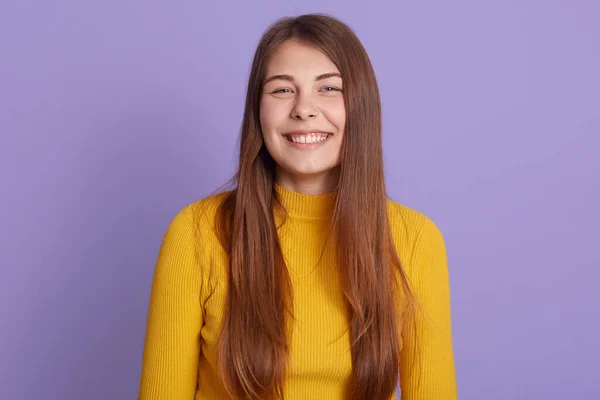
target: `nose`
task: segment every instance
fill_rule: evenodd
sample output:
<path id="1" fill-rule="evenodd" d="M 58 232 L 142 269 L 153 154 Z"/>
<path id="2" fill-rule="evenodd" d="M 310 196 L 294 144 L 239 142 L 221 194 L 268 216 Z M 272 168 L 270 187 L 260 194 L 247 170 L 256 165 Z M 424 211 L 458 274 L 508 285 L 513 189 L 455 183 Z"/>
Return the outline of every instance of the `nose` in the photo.
<path id="1" fill-rule="evenodd" d="M 317 108 L 313 102 L 311 96 L 306 94 L 297 94 L 295 102 L 291 112 L 291 118 L 298 120 L 303 120 L 314 119 L 317 115 Z"/>

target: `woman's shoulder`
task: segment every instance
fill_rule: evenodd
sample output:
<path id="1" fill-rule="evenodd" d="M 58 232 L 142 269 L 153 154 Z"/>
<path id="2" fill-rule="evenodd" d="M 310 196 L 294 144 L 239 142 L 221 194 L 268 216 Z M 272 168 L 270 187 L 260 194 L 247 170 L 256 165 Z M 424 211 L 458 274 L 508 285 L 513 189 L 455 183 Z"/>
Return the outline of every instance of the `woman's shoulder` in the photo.
<path id="1" fill-rule="evenodd" d="M 189 204 L 180 212 L 186 212 L 190 214 L 194 220 L 199 222 L 203 220 L 212 222 L 219 208 L 232 192 L 231 190 L 210 194 Z"/>
<path id="2" fill-rule="evenodd" d="M 412 251 L 418 243 L 425 237 L 426 241 L 430 238 L 438 238 L 443 241 L 442 235 L 436 223 L 426 214 L 416 209 L 407 206 L 388 198 L 387 203 L 388 220 L 389 219 L 392 236 L 397 247 L 400 252 Z"/>
<path id="3" fill-rule="evenodd" d="M 221 204 L 227 199 L 232 191 L 221 191 L 223 192 L 214 193 L 194 201 L 178 209 L 174 214 L 169 226 L 169 230 L 179 227 L 182 230 L 190 232 L 190 239 L 192 231 L 204 238 L 206 233 L 215 233 L 215 217 Z"/>
<path id="4" fill-rule="evenodd" d="M 388 198 L 387 203 L 387 207 L 388 217 L 392 225 L 403 228 L 408 232 L 418 231 L 427 223 L 432 222 L 430 218 L 427 215 L 420 211 Z"/>

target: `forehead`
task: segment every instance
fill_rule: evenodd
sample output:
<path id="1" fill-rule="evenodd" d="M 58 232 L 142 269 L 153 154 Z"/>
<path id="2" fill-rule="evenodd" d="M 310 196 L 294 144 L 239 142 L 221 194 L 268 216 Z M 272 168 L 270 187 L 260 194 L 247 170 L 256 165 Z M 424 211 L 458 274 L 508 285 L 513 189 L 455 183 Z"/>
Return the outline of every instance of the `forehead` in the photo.
<path id="1" fill-rule="evenodd" d="M 304 73 L 312 75 L 316 75 L 322 73 L 339 72 L 338 68 L 325 53 L 312 44 L 295 40 L 288 40 L 279 46 L 270 57 L 267 63 L 266 71 L 267 75 L 280 74 L 301 75 Z"/>

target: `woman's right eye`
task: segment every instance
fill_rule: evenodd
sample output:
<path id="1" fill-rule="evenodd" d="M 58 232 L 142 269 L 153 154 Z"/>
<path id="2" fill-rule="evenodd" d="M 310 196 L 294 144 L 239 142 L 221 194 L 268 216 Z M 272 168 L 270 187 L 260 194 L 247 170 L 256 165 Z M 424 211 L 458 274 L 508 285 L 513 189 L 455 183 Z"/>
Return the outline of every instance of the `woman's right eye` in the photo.
<path id="1" fill-rule="evenodd" d="M 292 91 L 289 89 L 283 88 L 285 89 L 279 89 L 272 92 L 273 93 L 289 93 Z"/>

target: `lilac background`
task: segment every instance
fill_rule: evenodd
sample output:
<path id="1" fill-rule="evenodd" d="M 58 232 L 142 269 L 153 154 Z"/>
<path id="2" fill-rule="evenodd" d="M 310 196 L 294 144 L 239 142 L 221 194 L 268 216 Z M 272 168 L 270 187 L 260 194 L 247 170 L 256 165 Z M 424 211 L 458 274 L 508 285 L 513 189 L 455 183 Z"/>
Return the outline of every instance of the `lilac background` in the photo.
<path id="1" fill-rule="evenodd" d="M 391 197 L 432 217 L 445 234 L 451 271 L 453 324 L 459 394 L 462 400 L 537 399 L 600 399 L 598 372 L 600 334 L 598 285 L 600 264 L 599 241 L 600 59 L 600 7 L 597 1 L 336 1 L 133 1 L 44 1 L 0 1 L 0 267 L 0 399 L 133 399 L 137 395 L 150 287 L 157 250 L 168 223 L 180 208 L 207 194 L 232 175 L 250 58 L 263 29 L 279 16 L 316 11 L 334 14 L 355 29 L 372 58 L 382 92 L 387 180 Z"/>

